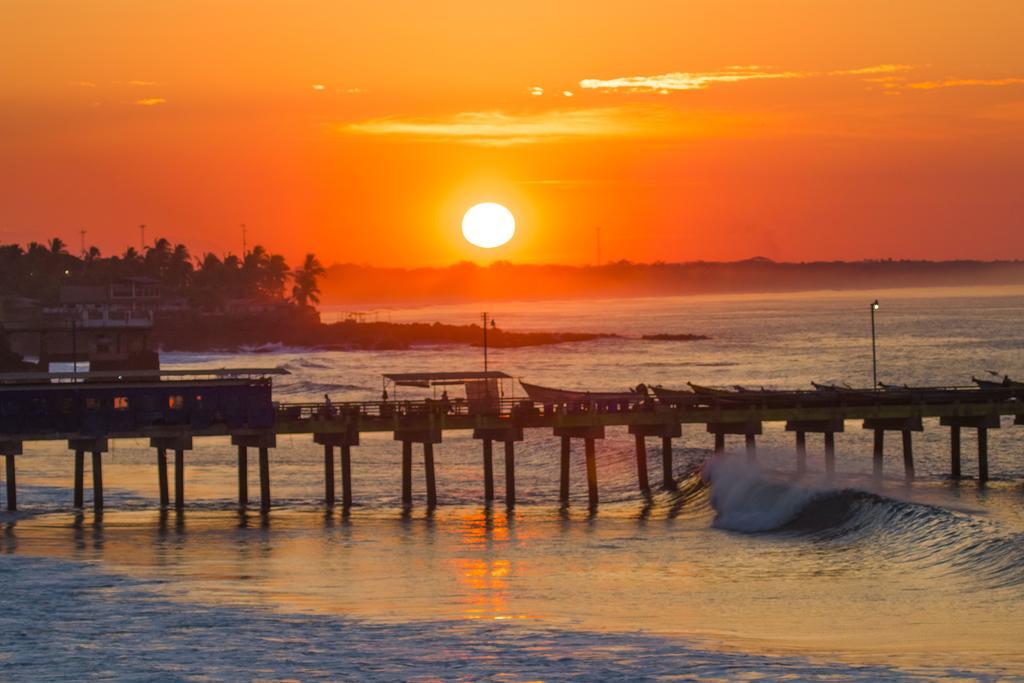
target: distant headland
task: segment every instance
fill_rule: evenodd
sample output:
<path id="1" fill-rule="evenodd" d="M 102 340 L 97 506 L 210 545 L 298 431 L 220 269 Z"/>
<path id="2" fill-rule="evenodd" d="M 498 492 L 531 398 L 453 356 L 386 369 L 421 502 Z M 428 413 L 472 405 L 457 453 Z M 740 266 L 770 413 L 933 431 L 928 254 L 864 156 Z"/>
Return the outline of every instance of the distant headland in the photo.
<path id="1" fill-rule="evenodd" d="M 759 257 L 735 262 L 636 263 L 621 261 L 595 266 L 538 265 L 497 262 L 486 267 L 467 262 L 446 267 L 409 269 L 347 264 L 327 268 L 321 283 L 324 304 L 393 305 L 424 303 L 561 299 L 588 299 L 711 294 L 877 289 L 922 287 L 1024 284 L 1024 260 L 986 261 L 962 260 L 951 261 L 881 260 L 786 263 Z"/>

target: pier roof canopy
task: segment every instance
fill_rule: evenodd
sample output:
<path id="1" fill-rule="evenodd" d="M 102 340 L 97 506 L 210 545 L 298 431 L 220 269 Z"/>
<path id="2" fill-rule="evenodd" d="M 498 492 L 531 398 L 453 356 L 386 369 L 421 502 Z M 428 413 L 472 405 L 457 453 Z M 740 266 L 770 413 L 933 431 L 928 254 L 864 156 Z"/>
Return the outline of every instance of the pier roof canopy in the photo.
<path id="1" fill-rule="evenodd" d="M 384 374 L 384 378 L 399 386 L 427 387 L 454 384 L 461 384 L 471 381 L 494 379 L 511 379 L 512 377 L 506 373 L 499 371 L 464 371 L 460 372 L 434 372 L 412 373 L 390 373 Z"/>

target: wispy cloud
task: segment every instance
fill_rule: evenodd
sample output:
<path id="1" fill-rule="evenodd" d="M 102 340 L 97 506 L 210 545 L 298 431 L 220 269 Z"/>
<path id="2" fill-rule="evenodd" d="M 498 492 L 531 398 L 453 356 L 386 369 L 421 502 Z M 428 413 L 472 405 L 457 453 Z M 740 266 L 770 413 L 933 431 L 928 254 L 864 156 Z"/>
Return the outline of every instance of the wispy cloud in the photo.
<path id="1" fill-rule="evenodd" d="M 882 64 L 871 66 L 852 69 L 829 71 L 828 75 L 836 76 L 857 75 L 866 75 L 895 74 L 913 70 L 918 67 L 912 65 L 900 64 Z"/>
<path id="2" fill-rule="evenodd" d="M 149 86 L 156 85 L 156 81 L 142 80 L 132 80 L 128 82 L 128 85 L 138 87 L 145 87 Z"/>
<path id="3" fill-rule="evenodd" d="M 149 98 L 144 98 L 135 100 L 134 104 L 141 106 L 153 106 L 165 104 L 168 101 L 164 98 L 158 97 L 153 97 Z"/>
<path id="4" fill-rule="evenodd" d="M 580 88 L 607 91 L 650 92 L 665 94 L 681 91 L 702 90 L 714 85 L 761 80 L 782 80 L 829 76 L 862 76 L 893 75 L 912 70 L 915 66 L 902 64 L 880 64 L 863 67 L 825 72 L 779 70 L 757 65 L 743 66 L 730 66 L 716 71 L 698 72 L 675 72 L 653 75 L 631 76 L 608 79 L 584 79 L 579 82 Z"/>
<path id="5" fill-rule="evenodd" d="M 912 89 L 928 90 L 945 88 L 964 87 L 999 87 L 1013 85 L 1024 84 L 1024 78 L 1002 78 L 998 79 L 950 79 L 934 81 L 928 81 L 908 83 L 906 87 Z"/>
<path id="6" fill-rule="evenodd" d="M 584 79 L 579 82 L 580 88 L 610 91 L 623 90 L 634 92 L 655 92 L 666 93 L 674 91 L 702 90 L 714 84 L 769 79 L 786 79 L 807 77 L 807 73 L 787 71 L 771 71 L 759 66 L 732 66 L 719 71 L 705 72 L 673 72 L 655 75 L 622 77 L 610 79 Z"/>
<path id="7" fill-rule="evenodd" d="M 618 137 L 640 135 L 657 130 L 665 113 L 650 109 L 612 107 L 515 114 L 498 111 L 458 113 L 450 116 L 433 118 L 382 118 L 347 125 L 343 130 L 356 134 L 399 137 L 429 141 L 450 141 L 488 145 L 510 145 L 596 137 Z"/>

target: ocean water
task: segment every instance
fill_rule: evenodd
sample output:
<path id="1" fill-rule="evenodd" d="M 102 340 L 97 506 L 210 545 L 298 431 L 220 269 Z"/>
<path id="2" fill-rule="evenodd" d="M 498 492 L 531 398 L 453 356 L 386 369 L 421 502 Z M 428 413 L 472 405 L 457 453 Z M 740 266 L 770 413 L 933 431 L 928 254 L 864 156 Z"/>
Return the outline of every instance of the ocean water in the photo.
<path id="1" fill-rule="evenodd" d="M 904 486 L 898 439 L 887 444 L 885 482 L 870 484 L 870 434 L 851 421 L 837 438 L 838 480 L 824 482 L 820 439 L 808 437 L 810 474 L 795 480 L 792 435 L 766 424 L 756 467 L 741 457 L 711 458 L 712 437 L 697 427 L 686 428 L 674 448 L 676 491 L 637 492 L 632 437 L 615 428 L 598 445 L 599 508 L 587 509 L 582 452 L 573 452 L 572 503 L 558 506 L 558 441 L 537 430 L 516 448 L 518 507 L 483 506 L 479 442 L 453 433 L 436 449 L 439 508 L 426 510 L 420 454 L 415 453 L 413 510 L 400 509 L 399 450 L 388 435 L 366 435 L 353 454 L 354 508 L 347 514 L 322 508 L 322 452 L 307 436 L 281 437 L 270 457 L 274 508 L 267 516 L 235 509 L 235 454 L 226 439 L 201 439 L 186 456 L 186 511 L 159 512 L 154 454 L 143 441 L 117 440 L 104 462 L 108 509 L 100 519 L 71 509 L 72 458 L 62 444 L 29 444 L 19 462 L 19 513 L 0 513 L 0 571 L 4 588 L 0 669 L 6 680 L 156 679 L 165 680 L 851 680 L 1024 679 L 1024 432 L 1008 419 L 989 435 L 992 483 L 977 486 L 973 430 L 964 430 L 964 481 L 949 481 L 948 431 L 929 419 L 915 441 L 918 481 Z M 614 332 L 622 337 L 579 344 L 491 351 L 491 366 L 537 384 L 618 390 L 641 382 L 683 387 L 687 382 L 805 388 L 809 381 L 871 383 L 869 302 L 878 296 L 879 379 L 897 384 L 965 384 L 991 370 L 1024 377 L 1020 322 L 1024 317 L 1024 289 L 935 290 L 504 304 L 490 312 L 503 328 Z M 376 399 L 384 372 L 480 368 L 480 348 L 424 347 L 401 352 L 358 352 L 275 349 L 239 354 L 167 354 L 165 366 L 283 365 L 293 373 L 274 382 L 280 401 Z M 379 312 L 382 319 L 474 322 L 478 308 L 456 306 Z M 639 335 L 659 332 L 703 332 L 710 341 L 642 342 Z M 658 480 L 661 456 L 650 443 L 652 484 Z M 501 456 L 496 451 L 496 493 L 503 495 Z"/>

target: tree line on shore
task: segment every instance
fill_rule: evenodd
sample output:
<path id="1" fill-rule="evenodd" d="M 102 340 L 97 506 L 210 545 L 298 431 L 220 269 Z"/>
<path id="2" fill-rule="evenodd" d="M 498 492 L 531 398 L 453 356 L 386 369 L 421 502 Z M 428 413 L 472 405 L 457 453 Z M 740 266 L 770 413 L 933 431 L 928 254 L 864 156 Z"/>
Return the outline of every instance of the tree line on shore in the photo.
<path id="1" fill-rule="evenodd" d="M 282 255 L 269 252 L 258 244 L 243 255 L 228 254 L 222 258 L 209 252 L 195 259 L 185 244 L 173 244 L 165 238 L 159 238 L 141 251 L 129 246 L 121 255 L 103 256 L 97 247 L 92 246 L 79 256 L 69 253 L 66 243 L 58 237 L 45 243 L 31 242 L 24 247 L 18 244 L 0 244 L 0 292 L 49 301 L 58 300 L 60 287 L 66 285 L 106 285 L 119 279 L 130 277 L 147 277 L 159 282 L 165 294 L 181 296 L 198 308 L 218 307 L 233 299 L 259 299 L 290 302 L 302 308 L 313 306 L 320 301 L 319 279 L 326 271 L 314 253 L 306 254 L 300 266 L 291 269 Z"/>

